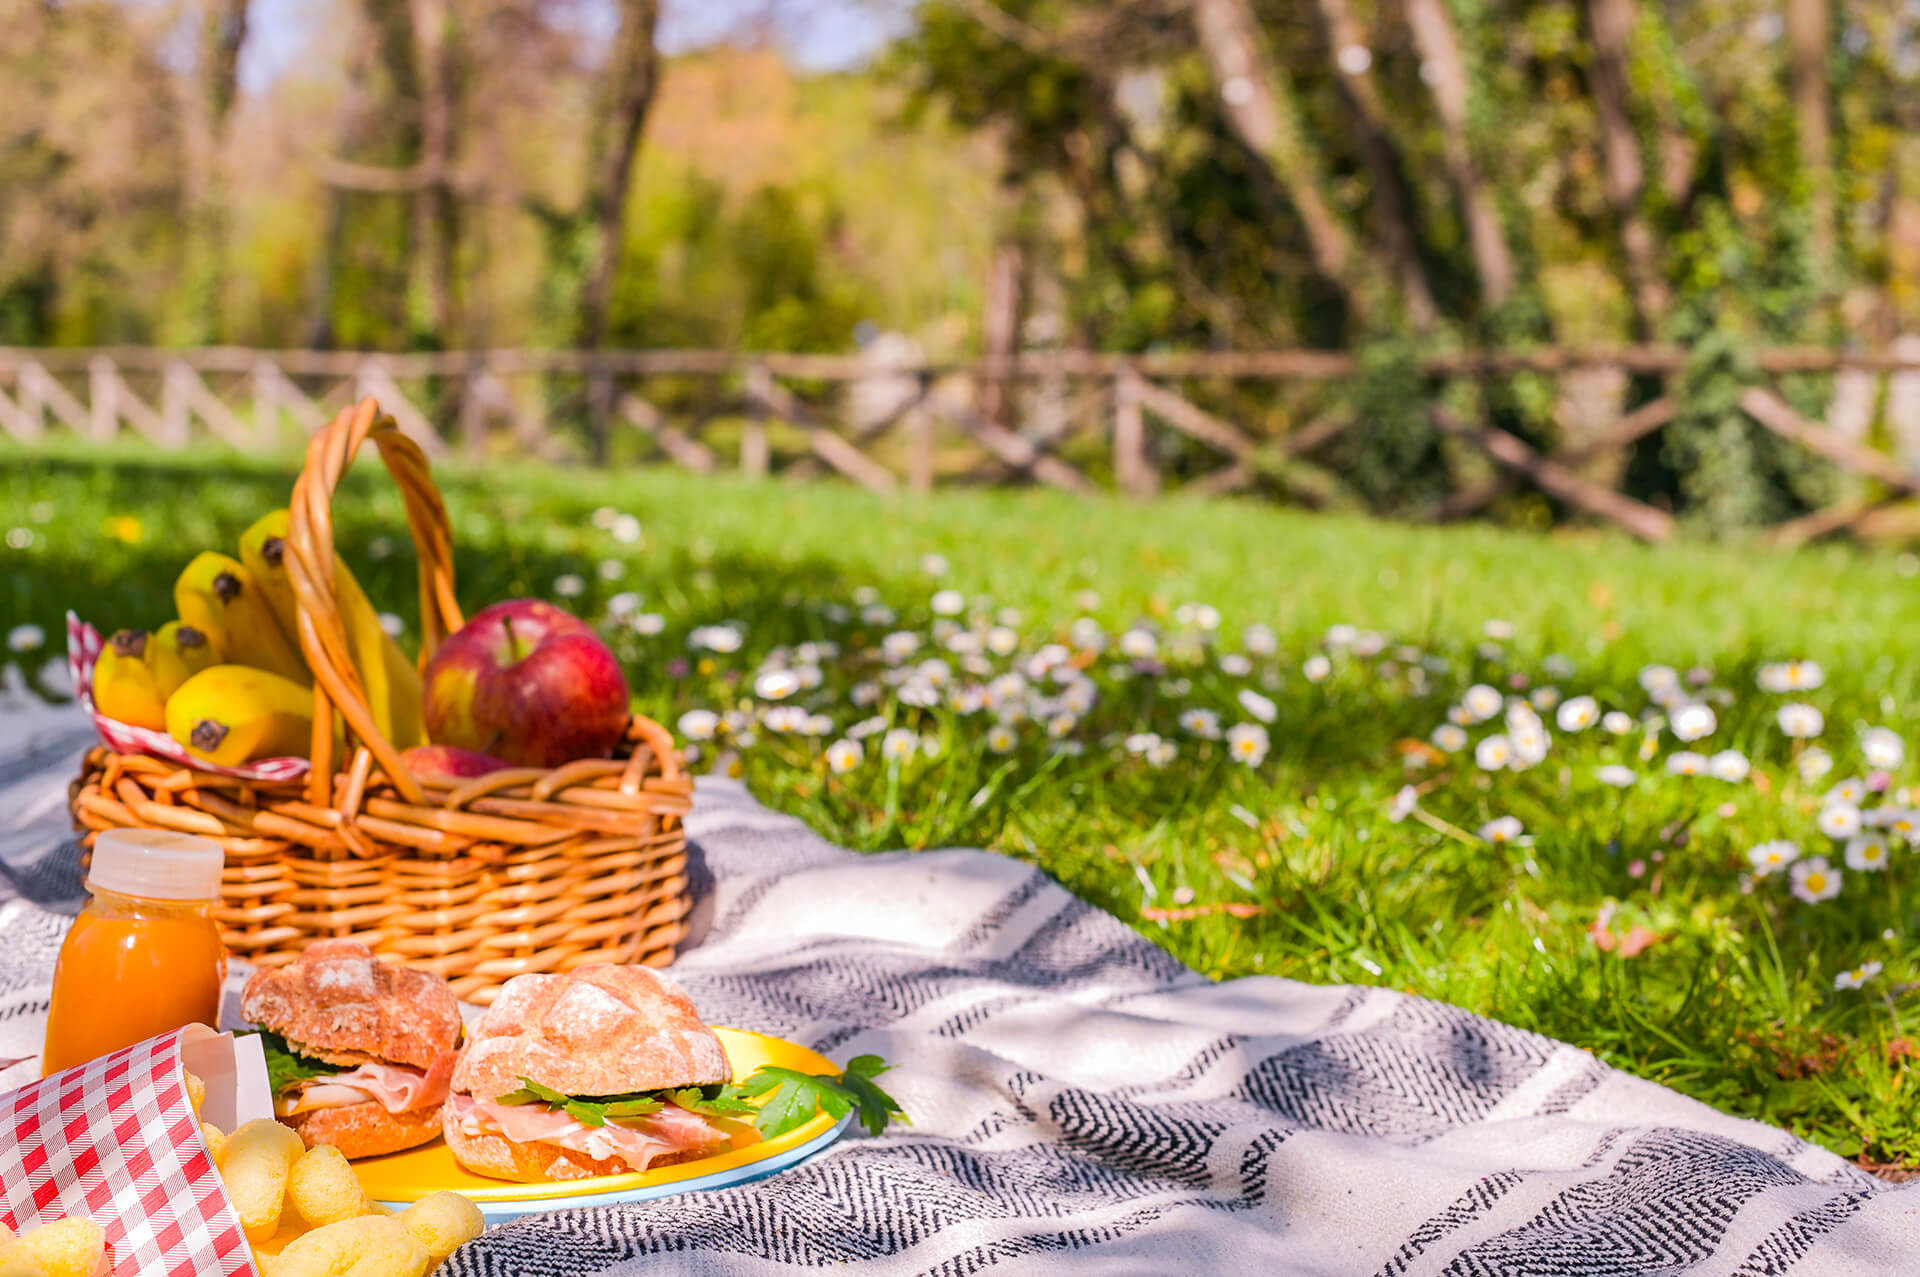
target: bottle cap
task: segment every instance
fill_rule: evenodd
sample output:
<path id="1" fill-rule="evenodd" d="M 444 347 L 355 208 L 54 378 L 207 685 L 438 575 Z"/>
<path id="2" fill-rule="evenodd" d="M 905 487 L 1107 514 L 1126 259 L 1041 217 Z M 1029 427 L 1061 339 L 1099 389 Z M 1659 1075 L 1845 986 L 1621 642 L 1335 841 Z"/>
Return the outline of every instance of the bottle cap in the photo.
<path id="1" fill-rule="evenodd" d="M 114 829 L 101 832 L 96 838 L 86 885 L 90 891 L 102 889 L 125 895 L 162 900 L 213 900 L 219 897 L 224 851 L 218 844 L 204 838 L 170 831 L 142 829 Z"/>

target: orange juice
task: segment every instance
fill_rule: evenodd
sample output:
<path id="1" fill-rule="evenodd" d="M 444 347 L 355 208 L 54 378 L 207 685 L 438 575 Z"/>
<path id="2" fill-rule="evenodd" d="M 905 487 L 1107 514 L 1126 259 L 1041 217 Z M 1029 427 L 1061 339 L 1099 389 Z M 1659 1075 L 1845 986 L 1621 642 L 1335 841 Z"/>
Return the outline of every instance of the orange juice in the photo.
<path id="1" fill-rule="evenodd" d="M 91 897 L 68 931 L 56 967 L 42 1066 L 45 1076 L 193 1022 L 217 1026 L 226 967 L 226 950 L 210 910 L 218 897 L 222 851 L 208 840 L 158 831 L 112 831 L 99 835 L 87 883 Z"/>

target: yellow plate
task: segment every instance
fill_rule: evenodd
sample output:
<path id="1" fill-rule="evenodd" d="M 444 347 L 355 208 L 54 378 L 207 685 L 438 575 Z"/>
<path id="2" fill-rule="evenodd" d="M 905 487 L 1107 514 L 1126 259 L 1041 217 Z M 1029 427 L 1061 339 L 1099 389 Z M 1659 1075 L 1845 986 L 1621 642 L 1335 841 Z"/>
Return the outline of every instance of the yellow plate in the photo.
<path id="1" fill-rule="evenodd" d="M 415 1149 L 355 1162 L 355 1168 L 369 1196 L 389 1204 L 404 1205 L 438 1190 L 454 1190 L 480 1204 L 490 1223 L 539 1210 L 649 1198 L 687 1191 L 723 1187 L 775 1173 L 827 1147 L 850 1119 L 834 1119 L 822 1111 L 804 1126 L 769 1141 L 761 1139 L 750 1124 L 722 1120 L 734 1138 L 730 1146 L 709 1156 L 645 1172 L 573 1180 L 530 1183 L 504 1181 L 473 1174 L 457 1164 L 442 1138 Z M 762 1034 L 717 1027 L 715 1031 L 727 1053 L 737 1083 L 765 1064 L 816 1074 L 839 1074 L 839 1069 L 825 1057 L 801 1045 Z"/>

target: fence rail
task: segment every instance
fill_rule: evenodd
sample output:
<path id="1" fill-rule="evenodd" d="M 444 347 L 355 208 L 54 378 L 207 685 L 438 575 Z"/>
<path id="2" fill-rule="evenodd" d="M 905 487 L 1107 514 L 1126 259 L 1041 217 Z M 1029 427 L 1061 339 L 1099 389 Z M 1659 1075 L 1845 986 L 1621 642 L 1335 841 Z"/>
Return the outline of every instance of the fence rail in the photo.
<path id="1" fill-rule="evenodd" d="M 317 428 L 342 404 L 371 393 L 431 452 L 594 460 L 654 456 L 687 469 L 807 477 L 831 472 L 879 492 L 956 483 L 1035 482 L 1079 492 L 1109 486 L 1138 497 L 1176 486 L 1208 494 L 1263 487 L 1312 505 L 1325 501 L 1342 479 L 1315 459 L 1362 419 L 1349 394 L 1364 370 L 1352 354 L 1296 350 L 1115 354 L 1044 350 L 973 362 L 882 363 L 868 357 L 704 350 L 558 351 L 517 349 L 393 354 L 338 351 L 114 348 L 0 349 L 0 431 L 29 444 L 60 428 L 102 442 L 128 430 L 169 448 L 204 434 L 239 448 L 275 448 Z M 1673 516 L 1618 489 L 1623 452 L 1682 415 L 1686 348 L 1647 346 L 1430 353 L 1413 366 L 1432 391 L 1430 421 L 1448 443 L 1449 497 L 1422 514 L 1456 520 L 1527 489 L 1649 541 L 1671 535 Z M 1785 347 L 1753 351 L 1738 408 L 1760 427 L 1831 464 L 1846 477 L 1839 501 L 1776 527 L 1775 539 L 1790 542 L 1866 527 L 1893 505 L 1920 497 L 1920 337 L 1878 351 Z M 1486 410 L 1487 390 L 1521 374 L 1552 379 L 1555 412 L 1546 438 L 1522 439 Z M 1794 409 L 1781 378 L 1818 378 L 1826 407 L 1812 417 Z"/>

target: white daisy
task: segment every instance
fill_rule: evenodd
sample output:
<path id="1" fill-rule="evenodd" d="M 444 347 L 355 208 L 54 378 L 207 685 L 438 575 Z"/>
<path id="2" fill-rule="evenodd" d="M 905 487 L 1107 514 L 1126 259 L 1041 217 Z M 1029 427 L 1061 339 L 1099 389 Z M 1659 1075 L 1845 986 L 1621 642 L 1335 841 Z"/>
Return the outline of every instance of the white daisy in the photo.
<path id="1" fill-rule="evenodd" d="M 1483 623 L 1483 633 L 1487 638 L 1502 642 L 1509 641 L 1515 636 L 1516 630 L 1512 623 L 1503 619 L 1489 619 Z"/>
<path id="2" fill-rule="evenodd" d="M 1271 627 L 1263 624 L 1256 624 L 1247 627 L 1242 636 L 1242 645 L 1249 654 L 1257 656 L 1270 656 L 1276 653 L 1278 649 L 1277 635 Z"/>
<path id="3" fill-rule="evenodd" d="M 860 613 L 863 623 L 874 626 L 886 626 L 894 624 L 897 618 L 893 609 L 885 604 L 875 602 L 863 606 Z"/>
<path id="4" fill-rule="evenodd" d="M 1898 768 L 1904 761 L 1905 750 L 1902 738 L 1892 730 L 1884 727 L 1874 727 L 1862 734 L 1861 743 L 1863 755 L 1871 767 L 1886 770 Z"/>
<path id="5" fill-rule="evenodd" d="M 1006 626 L 995 626 L 986 635 L 986 648 L 994 654 L 1002 657 L 1011 656 L 1019 647 L 1019 634 L 1013 629 Z"/>
<path id="6" fill-rule="evenodd" d="M 888 731 L 882 739 L 881 750 L 881 757 L 890 762 L 898 762 L 911 757 L 921 743 L 914 730 L 904 728 L 895 728 Z"/>
<path id="7" fill-rule="evenodd" d="M 1697 776 L 1706 774 L 1710 762 L 1704 755 L 1690 751 L 1679 751 L 1668 757 L 1666 768 L 1670 773 L 1687 776 Z"/>
<path id="8" fill-rule="evenodd" d="M 390 637 L 397 639 L 402 636 L 405 630 L 405 622 L 399 615 L 389 612 L 379 612 L 376 619 L 383 631 Z"/>
<path id="9" fill-rule="evenodd" d="M 1517 817 L 1506 815 L 1494 819 L 1481 826 L 1477 833 L 1483 840 L 1496 845 L 1511 843 L 1520 837 L 1524 831 L 1522 823 Z"/>
<path id="10" fill-rule="evenodd" d="M 643 532 L 642 524 L 638 518 L 630 514 L 621 514 L 614 519 L 609 529 L 614 539 L 623 544 L 635 544 L 641 539 Z"/>
<path id="11" fill-rule="evenodd" d="M 1595 776 L 1601 783 L 1618 788 L 1626 788 L 1636 783 L 1638 776 L 1632 769 L 1621 765 L 1614 764 L 1600 767 L 1595 771 Z"/>
<path id="12" fill-rule="evenodd" d="M 1070 642 L 1078 650 L 1096 654 L 1104 650 L 1106 643 L 1106 637 L 1103 627 L 1094 618 L 1082 616 L 1078 618 L 1070 625 L 1068 633 Z"/>
<path id="13" fill-rule="evenodd" d="M 1887 868 L 1889 856 L 1887 838 L 1878 834 L 1861 833 L 1850 837 L 1845 844 L 1844 860 L 1847 867 L 1857 871 L 1880 871 Z"/>
<path id="14" fill-rule="evenodd" d="M 1325 681 L 1332 673 L 1332 664 L 1329 658 L 1324 655 L 1317 654 L 1304 661 L 1302 668 L 1302 674 L 1309 682 L 1318 683 Z"/>
<path id="15" fill-rule="evenodd" d="M 720 717 L 709 709 L 692 709 L 681 715 L 677 724 L 680 734 L 687 739 L 696 741 L 711 739 L 715 734 L 720 724 Z"/>
<path id="16" fill-rule="evenodd" d="M 999 722 L 989 729 L 986 738 L 987 749 L 996 754 L 1005 754 L 1010 752 L 1016 747 L 1018 738 L 1014 727 L 1004 722 Z"/>
<path id="17" fill-rule="evenodd" d="M 1495 734 L 1482 739 L 1475 748 L 1475 759 L 1477 766 L 1484 770 L 1493 771 L 1501 770 L 1509 766 L 1513 760 L 1513 750 L 1511 742 L 1505 735 Z"/>
<path id="18" fill-rule="evenodd" d="M 1488 684 L 1473 684 L 1462 697 L 1461 706 L 1470 715 L 1473 722 L 1482 722 L 1490 719 L 1501 711 L 1504 699 L 1499 691 Z"/>
<path id="19" fill-rule="evenodd" d="M 1855 968 L 1835 974 L 1833 987 L 1837 991 L 1858 989 L 1880 973 L 1884 966 L 1879 960 L 1871 960 Z"/>
<path id="20" fill-rule="evenodd" d="M 1066 710 L 1079 715 L 1090 713 L 1098 699 L 1097 687 L 1090 679 L 1076 678 L 1062 689 L 1060 700 Z"/>
<path id="21" fill-rule="evenodd" d="M 1272 723 L 1277 715 L 1277 708 L 1273 700 L 1248 688 L 1242 688 L 1237 695 L 1237 702 L 1250 716 L 1262 723 Z"/>
<path id="22" fill-rule="evenodd" d="M 1775 840 L 1759 843 L 1747 850 L 1747 857 L 1757 877 L 1766 877 L 1778 873 L 1796 860 L 1801 852 L 1796 843 L 1785 840 Z"/>
<path id="23" fill-rule="evenodd" d="M 1791 867 L 1792 893 L 1805 903 L 1814 904 L 1840 895 L 1842 874 L 1831 867 L 1825 857 L 1816 857 L 1809 860 L 1796 862 Z"/>
<path id="24" fill-rule="evenodd" d="M 1820 735 L 1824 727 L 1824 717 L 1818 709 L 1811 705 L 1796 702 L 1782 706 L 1778 712 L 1777 718 L 1780 729 L 1787 736 L 1799 739 L 1809 739 Z"/>
<path id="25" fill-rule="evenodd" d="M 577 574 L 568 573 L 557 577 L 552 584 L 552 592 L 557 596 L 564 598 L 577 598 L 584 593 L 586 584 L 584 579 Z"/>
<path id="26" fill-rule="evenodd" d="M 1654 664 L 1643 667 L 1637 674 L 1639 685 L 1651 696 L 1679 687 L 1680 679 L 1679 673 L 1670 666 Z"/>
<path id="27" fill-rule="evenodd" d="M 1249 766 L 1258 766 L 1267 755 L 1270 745 L 1268 734 L 1265 728 L 1256 723 L 1238 723 L 1226 733 L 1226 742 L 1230 757 Z"/>
<path id="28" fill-rule="evenodd" d="M 1848 802 L 1832 802 L 1823 807 L 1817 819 L 1818 826 L 1823 834 L 1836 839 L 1847 839 L 1858 833 L 1862 826 L 1860 807 Z"/>
<path id="29" fill-rule="evenodd" d="M 965 609 L 965 597 L 960 591 L 949 588 L 937 591 L 931 598 L 931 609 L 937 616 L 952 617 L 960 615 Z"/>
<path id="30" fill-rule="evenodd" d="M 1828 790 L 1823 799 L 1827 803 L 1844 802 L 1858 805 L 1864 801 L 1868 792 L 1866 781 L 1857 777 L 1849 777 L 1838 782 Z"/>
<path id="31" fill-rule="evenodd" d="M 1150 749 L 1160 743 L 1162 738 L 1157 733 L 1147 732 L 1131 734 L 1123 741 L 1123 747 L 1127 753 L 1134 755 L 1143 755 Z"/>
<path id="32" fill-rule="evenodd" d="M 938 578 L 946 575 L 950 569 L 950 564 L 945 556 L 936 552 L 930 552 L 922 555 L 919 563 L 920 569 L 925 575 Z"/>
<path id="33" fill-rule="evenodd" d="M 629 627 L 637 636 L 650 637 L 662 633 L 665 628 L 665 617 L 657 613 L 636 613 L 629 621 Z"/>
<path id="34" fill-rule="evenodd" d="M 1218 714 L 1210 709 L 1194 708 L 1183 711 L 1178 720 L 1181 729 L 1191 735 L 1204 739 L 1215 740 L 1221 737 L 1221 729 Z"/>
<path id="35" fill-rule="evenodd" d="M 1744 754 L 1737 750 L 1730 749 L 1720 751 L 1713 755 L 1709 761 L 1709 773 L 1715 778 L 1732 783 L 1737 783 L 1746 779 L 1751 769 L 1751 763 Z"/>
<path id="36" fill-rule="evenodd" d="M 1824 672 L 1818 663 L 1811 661 L 1793 661 L 1763 664 L 1757 672 L 1756 681 L 1761 690 L 1775 693 L 1812 690 L 1824 684 Z"/>
<path id="37" fill-rule="evenodd" d="M 1544 760 L 1550 747 L 1550 736 L 1538 714 L 1527 701 L 1516 700 L 1507 708 L 1506 724 L 1513 751 L 1515 769 L 1537 765 Z"/>
<path id="38" fill-rule="evenodd" d="M 1413 785 L 1404 785 L 1395 794 L 1389 805 L 1388 818 L 1392 823 L 1402 823 L 1418 806 L 1418 792 Z"/>
<path id="39" fill-rule="evenodd" d="M 1162 740 L 1156 743 L 1146 751 L 1144 757 L 1149 764 L 1156 768 L 1164 767 L 1176 757 L 1178 752 L 1177 746 L 1174 742 Z"/>
<path id="40" fill-rule="evenodd" d="M 784 700 L 801 690 L 801 680 L 795 671 L 785 669 L 763 671 L 755 679 L 754 690 L 756 695 L 765 700 Z"/>
<path id="41" fill-rule="evenodd" d="M 1050 738 L 1058 740 L 1070 735 L 1079 722 L 1077 716 L 1070 712 L 1060 712 L 1050 717 L 1045 726 Z"/>
<path id="42" fill-rule="evenodd" d="M 1624 735 L 1632 731 L 1634 724 L 1632 717 L 1624 711 L 1614 710 L 1606 713 L 1601 719 L 1601 727 L 1612 735 Z"/>
<path id="43" fill-rule="evenodd" d="M 912 631 L 895 631 L 884 636 L 881 645 L 883 659 L 890 665 L 900 665 L 917 653 L 921 645 L 921 635 Z"/>
<path id="44" fill-rule="evenodd" d="M 622 561 L 610 558 L 601 560 L 596 566 L 597 575 L 603 580 L 611 582 L 619 579 L 625 575 L 628 566 Z"/>
<path id="45" fill-rule="evenodd" d="M 1444 723 L 1435 728 L 1429 739 L 1435 747 L 1447 753 L 1454 753 L 1465 747 L 1469 738 L 1463 727 L 1452 723 Z"/>
<path id="46" fill-rule="evenodd" d="M 1679 707 L 1672 713 L 1671 726 L 1674 735 L 1681 741 L 1691 743 L 1712 734 L 1717 725 L 1717 719 L 1713 709 L 1702 703 L 1689 703 Z"/>
<path id="47" fill-rule="evenodd" d="M 1797 768 L 1802 779 L 1810 783 L 1818 780 L 1830 773 L 1834 765 L 1832 757 L 1826 750 L 1816 746 L 1806 749 L 1799 759 Z"/>
<path id="48" fill-rule="evenodd" d="M 729 624 L 696 627 L 688 634 L 689 647 L 711 651 L 721 654 L 728 654 L 738 651 L 745 639 L 741 629 Z"/>
<path id="49" fill-rule="evenodd" d="M 864 760 L 864 748 L 859 741 L 842 737 L 829 746 L 826 752 L 826 759 L 831 770 L 836 773 L 844 773 L 852 770 Z"/>
<path id="50" fill-rule="evenodd" d="M 1120 637 L 1119 648 L 1122 654 L 1134 660 L 1151 660 L 1158 654 L 1159 646 L 1157 637 L 1149 630 L 1137 627 L 1128 630 Z"/>
<path id="51" fill-rule="evenodd" d="M 1544 685 L 1534 689 L 1528 696 L 1529 703 L 1537 710 L 1544 713 L 1555 709 L 1561 702 L 1561 694 L 1558 688 L 1548 685 Z"/>

